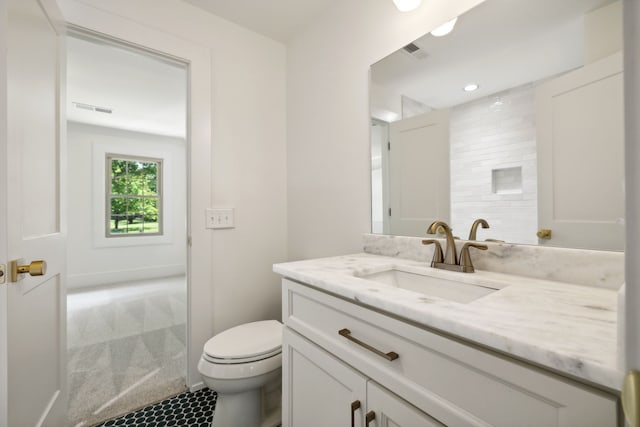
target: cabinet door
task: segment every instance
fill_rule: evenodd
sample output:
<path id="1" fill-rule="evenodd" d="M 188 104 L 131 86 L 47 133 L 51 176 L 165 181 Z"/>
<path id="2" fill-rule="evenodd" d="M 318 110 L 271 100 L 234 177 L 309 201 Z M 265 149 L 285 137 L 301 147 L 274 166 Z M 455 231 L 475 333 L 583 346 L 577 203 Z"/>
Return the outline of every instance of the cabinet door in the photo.
<path id="1" fill-rule="evenodd" d="M 444 427 L 444 425 L 399 397 L 383 388 L 373 381 L 367 382 L 367 413 L 371 412 L 375 412 L 375 419 L 365 427 Z"/>
<path id="2" fill-rule="evenodd" d="M 282 427 L 337 427 L 362 426 L 366 394 L 366 378 L 314 344 L 285 327 L 283 339 L 283 400 Z M 354 409 L 352 425 L 352 402 L 359 402 L 361 407 Z"/>

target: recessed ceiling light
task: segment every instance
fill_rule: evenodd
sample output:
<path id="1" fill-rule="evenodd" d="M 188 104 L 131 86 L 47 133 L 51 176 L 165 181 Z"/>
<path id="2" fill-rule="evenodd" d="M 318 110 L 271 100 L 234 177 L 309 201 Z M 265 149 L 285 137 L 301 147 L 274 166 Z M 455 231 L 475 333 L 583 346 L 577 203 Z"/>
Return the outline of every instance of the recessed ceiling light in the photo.
<path id="1" fill-rule="evenodd" d="M 444 36 L 450 33 L 453 29 L 457 21 L 458 17 L 455 18 L 443 24 L 436 28 L 432 31 L 431 32 L 432 35 L 438 37 Z"/>
<path id="2" fill-rule="evenodd" d="M 471 83 L 464 86 L 463 90 L 466 92 L 472 92 L 478 89 L 479 87 L 479 85 L 475 83 Z"/>
<path id="3" fill-rule="evenodd" d="M 415 9 L 419 6 L 420 6 L 422 0 L 393 0 L 393 2 L 398 10 L 402 12 L 406 12 L 411 11 Z"/>

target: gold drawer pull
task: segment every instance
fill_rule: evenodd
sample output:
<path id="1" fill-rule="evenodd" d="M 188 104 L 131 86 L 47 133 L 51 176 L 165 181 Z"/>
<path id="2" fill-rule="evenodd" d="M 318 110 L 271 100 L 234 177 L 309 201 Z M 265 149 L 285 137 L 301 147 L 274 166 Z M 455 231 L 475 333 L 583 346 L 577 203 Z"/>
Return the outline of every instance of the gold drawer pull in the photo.
<path id="1" fill-rule="evenodd" d="M 389 361 L 397 360 L 400 356 L 395 352 L 391 352 L 385 353 L 365 343 L 350 335 L 351 333 L 349 329 L 344 328 L 338 331 L 339 335 L 340 335 L 355 343 L 376 354 L 384 358 Z"/>
<path id="2" fill-rule="evenodd" d="M 371 422 L 375 420 L 375 412 L 371 411 L 370 411 L 366 414 L 365 419 L 366 423 L 366 427 L 369 427 Z"/>
<path id="3" fill-rule="evenodd" d="M 357 400 L 351 403 L 351 427 L 355 427 L 355 413 L 360 407 L 361 409 L 361 402 L 358 400 Z"/>

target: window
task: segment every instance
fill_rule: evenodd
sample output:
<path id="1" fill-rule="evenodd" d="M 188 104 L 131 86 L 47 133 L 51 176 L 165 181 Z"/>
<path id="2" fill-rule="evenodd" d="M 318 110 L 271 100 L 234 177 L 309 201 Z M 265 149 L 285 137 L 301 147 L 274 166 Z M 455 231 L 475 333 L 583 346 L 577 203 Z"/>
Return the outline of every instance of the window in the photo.
<path id="1" fill-rule="evenodd" d="M 162 235 L 162 229 L 162 160 L 156 159 L 110 154 L 106 154 L 106 169 L 107 173 L 106 186 L 107 201 L 106 206 L 106 237 L 112 237 L 151 235 Z"/>

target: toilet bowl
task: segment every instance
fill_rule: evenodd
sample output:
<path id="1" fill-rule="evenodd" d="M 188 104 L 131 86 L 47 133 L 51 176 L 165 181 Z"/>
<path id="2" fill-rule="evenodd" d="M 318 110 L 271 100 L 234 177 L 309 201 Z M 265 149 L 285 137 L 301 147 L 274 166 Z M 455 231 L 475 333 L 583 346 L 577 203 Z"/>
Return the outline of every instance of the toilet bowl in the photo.
<path id="1" fill-rule="evenodd" d="M 274 427 L 280 423 L 280 407 L 268 414 L 263 409 L 262 392 L 264 387 L 280 381 L 282 359 L 281 355 L 282 335 L 282 324 L 274 319 L 249 323 L 237 326 L 222 332 L 207 341 L 198 365 L 198 369 L 206 386 L 218 393 L 212 427 Z"/>

